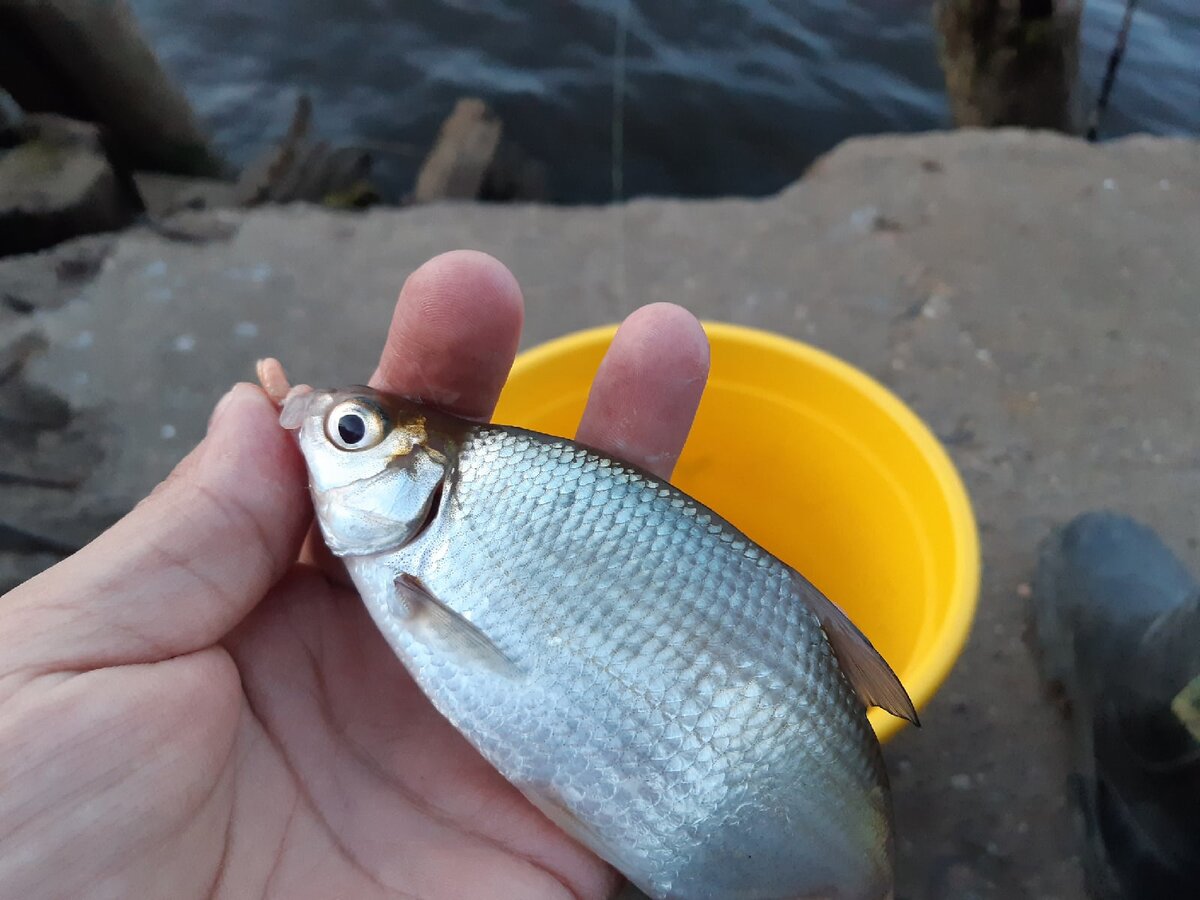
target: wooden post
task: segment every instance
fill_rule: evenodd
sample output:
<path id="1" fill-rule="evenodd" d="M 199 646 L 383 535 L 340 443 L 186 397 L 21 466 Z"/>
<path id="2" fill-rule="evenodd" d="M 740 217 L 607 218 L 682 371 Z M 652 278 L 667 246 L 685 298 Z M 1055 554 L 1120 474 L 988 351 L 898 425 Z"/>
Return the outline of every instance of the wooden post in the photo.
<path id="1" fill-rule="evenodd" d="M 1073 134 L 1080 133 L 1082 121 L 1077 94 L 1080 20 L 1083 0 L 935 0 L 934 16 L 939 38 L 939 53 L 955 124 L 960 127 L 1021 127 L 1050 129 Z"/>
<path id="2" fill-rule="evenodd" d="M 414 194 L 417 204 L 441 200 L 477 200 L 501 141 L 502 123 L 492 110 L 479 98 L 461 98 L 450 115 L 443 123 L 436 142 L 419 171 Z"/>
<path id="3" fill-rule="evenodd" d="M 216 175 L 221 168 L 186 98 L 173 84 L 142 37 L 126 0 L 0 0 L 0 83 L 27 112 L 53 112 L 93 122 L 103 128 L 124 159 L 135 167 L 191 175 Z"/>
<path id="4" fill-rule="evenodd" d="M 546 195 L 546 173 L 543 163 L 528 157 L 518 145 L 504 138 L 503 122 L 482 99 L 467 97 L 459 99 L 450 115 L 442 124 L 436 142 L 420 168 L 412 200 L 421 203 L 449 200 L 524 201 L 544 200 Z"/>

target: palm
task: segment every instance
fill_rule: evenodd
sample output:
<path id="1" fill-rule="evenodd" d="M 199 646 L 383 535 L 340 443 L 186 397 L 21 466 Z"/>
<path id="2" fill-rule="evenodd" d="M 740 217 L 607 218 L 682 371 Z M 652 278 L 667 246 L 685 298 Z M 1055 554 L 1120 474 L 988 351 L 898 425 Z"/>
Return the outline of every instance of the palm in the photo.
<path id="1" fill-rule="evenodd" d="M 353 592 L 334 586 L 313 568 L 297 565 L 223 644 L 155 662 L 36 676 L 11 693 L 0 694 L 0 757 L 14 762 L 0 806 L 1 836 L 9 863 L 27 854 L 43 860 L 60 880 L 56 887 L 38 873 L 19 896 L 208 897 L 451 897 L 542 898 L 606 896 L 617 883 L 614 872 L 551 825 L 490 767 L 429 704 L 388 648 Z M 0 680 L 7 687 L 23 673 Z"/>
<path id="2" fill-rule="evenodd" d="M 262 391 L 243 384 L 215 411 L 208 436 L 151 498 L 78 553 L 0 599 L 0 895 L 7 897 L 492 897 L 496 898 L 597 897 L 612 893 L 619 879 L 611 869 L 559 831 L 496 773 L 428 703 L 379 634 L 356 595 L 297 559 L 312 514 L 295 440 L 278 426 L 278 411 Z M 399 301 L 375 383 L 467 416 L 485 419 L 494 406 L 520 337 L 522 301 L 513 277 L 491 258 L 461 252 L 437 258 L 409 278 Z M 635 312 L 622 327 L 598 374 L 579 437 L 668 477 L 688 431 L 707 372 L 707 345 L 697 320 L 677 308 L 660 305 Z"/>
<path id="3" fill-rule="evenodd" d="M 243 836 L 249 847 L 230 846 L 229 859 L 236 862 L 240 851 L 261 871 L 264 852 L 273 855 L 268 894 L 335 896 L 589 897 L 609 894 L 616 881 L 611 870 L 560 832 L 494 771 L 430 705 L 384 642 L 355 594 L 330 585 L 320 574 L 298 567 L 293 577 L 280 585 L 229 643 L 241 675 L 245 699 L 233 756 L 235 797 L 261 795 L 259 803 L 233 803 L 230 809 L 231 834 Z M 247 896 L 256 883 L 230 865 L 223 882 L 231 896 Z"/>

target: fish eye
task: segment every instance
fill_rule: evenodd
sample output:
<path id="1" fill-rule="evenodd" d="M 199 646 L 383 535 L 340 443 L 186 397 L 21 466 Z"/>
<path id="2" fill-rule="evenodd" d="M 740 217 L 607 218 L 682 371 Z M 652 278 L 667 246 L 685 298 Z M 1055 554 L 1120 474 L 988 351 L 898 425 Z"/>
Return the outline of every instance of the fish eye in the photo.
<path id="1" fill-rule="evenodd" d="M 341 449 L 349 451 L 368 449 L 375 446 L 383 439 L 386 430 L 383 414 L 376 408 L 356 398 L 338 403 L 326 416 L 325 427 L 327 437 L 335 445 Z"/>

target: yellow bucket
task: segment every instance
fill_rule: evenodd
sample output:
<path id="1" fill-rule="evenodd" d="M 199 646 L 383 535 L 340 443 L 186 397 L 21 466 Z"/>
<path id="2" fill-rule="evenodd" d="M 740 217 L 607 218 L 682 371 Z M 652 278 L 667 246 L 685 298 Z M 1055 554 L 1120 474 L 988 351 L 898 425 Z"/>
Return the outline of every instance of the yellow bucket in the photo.
<path id="1" fill-rule="evenodd" d="M 920 710 L 934 696 L 962 651 L 973 620 L 979 588 L 979 545 L 968 495 L 950 459 L 932 433 L 900 399 L 860 370 L 811 346 L 763 331 L 722 323 L 705 322 L 712 353 L 712 371 L 697 417 L 672 481 L 813 582 L 854 620 L 894 668 Z M 572 438 L 586 403 L 591 382 L 616 329 L 613 325 L 570 334 L 519 354 L 498 405 L 494 420 Z M 891 738 L 905 723 L 875 708 L 869 718 L 881 741 Z"/>

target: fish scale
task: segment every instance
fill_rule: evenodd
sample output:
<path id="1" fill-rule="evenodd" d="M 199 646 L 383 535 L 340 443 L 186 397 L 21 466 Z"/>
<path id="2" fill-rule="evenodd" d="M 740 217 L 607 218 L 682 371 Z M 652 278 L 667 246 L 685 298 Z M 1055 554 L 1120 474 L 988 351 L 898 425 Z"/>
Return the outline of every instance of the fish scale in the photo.
<path id="1" fill-rule="evenodd" d="M 644 885 L 663 896 L 701 897 L 704 886 L 679 883 L 679 869 L 729 839 L 745 816 L 727 805 L 766 783 L 802 804 L 803 762 L 812 757 L 831 767 L 830 789 L 847 793 L 881 778 L 880 762 L 874 753 L 827 756 L 821 746 L 839 726 L 810 710 L 827 706 L 846 714 L 840 729 L 861 745 L 862 706 L 836 668 L 818 666 L 831 654 L 814 617 L 801 618 L 782 572 L 702 509 L 659 483 L 579 448 L 554 443 L 520 432 L 484 428 L 460 449 L 457 483 L 444 499 L 444 518 L 415 544 L 369 562 L 393 572 L 415 571 L 426 585 L 484 631 L 530 680 L 560 669 L 553 691 L 501 684 L 468 674 L 446 679 L 446 662 L 422 658 L 404 638 L 417 681 L 453 723 L 476 741 L 486 757 L 515 783 L 586 819 L 614 846 L 641 848 Z M 753 857 L 759 838 L 751 821 L 739 845 L 722 847 L 727 856 Z M 715 704 L 718 665 L 724 685 L 739 677 L 738 699 Z M 585 582 L 587 602 L 571 602 L 559 592 L 564 568 L 572 591 Z M 657 768 L 662 773 L 649 797 L 628 786 Z M 497 543 L 488 531 L 503 520 L 522 540 Z M 692 831 L 695 851 L 680 853 L 678 829 Z M 749 641 L 729 641 L 740 623 L 754 621 Z M 819 827 L 794 836 L 797 843 L 823 843 Z M 684 577 L 671 588 L 658 581 L 662 569 Z M 552 717 L 575 711 L 570 728 L 556 728 Z M 611 788 L 597 809 L 595 785 L 606 780 Z M 636 734 L 613 753 L 611 734 Z M 525 739 L 530 728 L 544 735 L 540 747 Z M 782 817 L 774 814 L 766 827 L 780 827 Z M 426 564 L 435 555 L 446 563 Z"/>
<path id="2" fill-rule="evenodd" d="M 300 434 L 323 534 L 343 560 L 377 626 L 431 702 L 509 780 L 556 823 L 610 862 L 653 898 L 773 900 L 809 896 L 882 900 L 891 894 L 892 843 L 887 778 L 862 699 L 839 663 L 839 653 L 854 652 L 858 677 L 894 676 L 861 638 L 796 573 L 699 504 L 661 480 L 569 441 L 512 428 L 465 423 L 362 388 L 346 392 L 314 392 L 280 414 Z M 350 428 L 348 433 L 373 434 L 377 444 L 347 453 L 324 418 L 345 408 L 360 416 L 391 416 L 376 428 Z"/>

